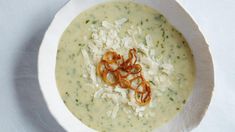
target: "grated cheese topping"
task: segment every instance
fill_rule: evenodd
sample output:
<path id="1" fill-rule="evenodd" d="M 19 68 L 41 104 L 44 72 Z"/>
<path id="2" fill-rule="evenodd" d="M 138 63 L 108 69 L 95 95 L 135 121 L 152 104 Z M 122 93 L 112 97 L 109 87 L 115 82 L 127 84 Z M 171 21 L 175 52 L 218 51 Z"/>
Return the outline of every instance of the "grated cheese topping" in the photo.
<path id="1" fill-rule="evenodd" d="M 137 48 L 140 53 L 138 53 L 138 63 L 143 67 L 144 75 L 147 80 L 152 80 L 160 83 L 157 85 L 160 85 L 162 81 L 166 81 L 165 78 L 157 77 L 155 73 L 159 71 L 159 67 L 164 74 L 170 74 L 174 69 L 172 65 L 167 63 L 160 63 L 156 61 L 156 52 L 152 49 L 153 45 L 153 40 L 151 35 L 147 34 L 145 38 L 147 46 L 142 43 L 138 43 L 135 37 L 137 35 L 141 35 L 142 31 L 141 27 L 136 27 L 132 26 L 126 30 L 127 34 L 123 35 L 119 34 L 120 30 L 124 24 L 128 21 L 128 18 L 122 18 L 117 20 L 113 23 L 106 21 L 102 21 L 101 25 L 96 27 L 93 25 L 88 29 L 92 31 L 92 36 L 91 34 L 92 41 L 88 43 L 88 51 L 84 49 L 81 51 L 84 58 L 85 62 L 86 69 L 93 84 L 98 86 L 102 81 L 98 78 L 96 78 L 96 73 L 95 69 L 98 62 L 101 58 L 103 53 L 104 53 L 108 50 L 114 50 L 119 53 L 127 57 L 128 55 L 127 51 L 131 48 Z M 153 115 L 149 109 L 156 107 L 156 98 L 152 99 L 149 105 L 145 106 L 139 106 L 136 102 L 134 92 L 129 90 L 123 89 L 118 86 L 114 88 L 109 86 L 105 85 L 100 88 L 94 93 L 94 99 L 107 99 L 112 101 L 114 107 L 107 111 L 107 116 L 113 119 L 117 117 L 119 109 L 123 111 L 128 114 L 128 118 L 130 118 L 130 113 L 133 113 L 133 116 L 144 117 L 148 118 L 149 116 Z M 167 86 L 163 86 L 160 90 L 161 91 L 158 95 L 160 96 L 166 87 Z M 89 52 L 91 56 L 86 53 Z"/>

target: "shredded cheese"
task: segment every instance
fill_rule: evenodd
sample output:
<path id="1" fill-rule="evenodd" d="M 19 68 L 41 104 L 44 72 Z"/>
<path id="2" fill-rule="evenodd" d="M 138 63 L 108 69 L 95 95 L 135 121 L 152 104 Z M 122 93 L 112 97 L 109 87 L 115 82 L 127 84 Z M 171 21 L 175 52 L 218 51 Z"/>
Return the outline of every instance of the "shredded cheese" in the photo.
<path id="1" fill-rule="evenodd" d="M 169 74 L 173 71 L 173 67 L 169 65 L 156 62 L 156 56 L 155 51 L 151 48 L 153 45 L 153 40 L 150 34 L 147 34 L 145 38 L 147 46 L 141 43 L 139 45 L 134 36 L 138 34 L 141 35 L 142 31 L 140 27 L 136 27 L 132 26 L 127 30 L 127 34 L 121 37 L 119 33 L 121 28 L 128 20 L 128 18 L 122 18 L 112 23 L 105 21 L 102 22 L 101 26 L 95 27 L 93 24 L 90 29 L 92 32 L 92 42 L 88 44 L 89 50 L 92 55 L 91 57 L 94 63 L 94 64 L 91 63 L 88 55 L 85 49 L 81 50 L 85 61 L 85 64 L 91 72 L 89 72 L 91 78 L 95 83 L 96 79 L 100 84 L 102 82 L 100 78 L 95 79 L 95 69 L 94 65 L 98 63 L 96 62 L 102 57 L 102 53 L 108 50 L 112 49 L 122 54 L 126 57 L 129 55 L 125 52 L 131 48 L 136 48 L 140 50 L 142 54 L 138 61 L 143 67 L 144 75 L 148 80 L 159 81 L 155 74 L 161 66 L 165 68 L 162 72 Z M 155 107 L 156 99 L 152 100 L 148 106 L 140 106 L 136 103 L 135 98 L 134 92 L 123 89 L 117 86 L 114 88 L 107 86 L 102 87 L 98 91 L 94 93 L 94 98 L 101 99 L 107 99 L 111 100 L 114 106 L 111 111 L 106 112 L 108 117 L 115 119 L 119 110 L 123 110 L 126 113 L 130 114 L 131 113 L 136 116 L 141 117 L 148 117 L 154 114 L 153 113 L 145 112 L 148 107 L 151 108 Z M 131 107 L 127 108 L 120 109 L 119 107 L 127 105 Z M 128 119 L 132 116 L 128 115 Z"/>
<path id="2" fill-rule="evenodd" d="M 106 21 L 102 21 L 102 26 L 106 28 L 106 29 L 110 29 L 114 27 L 114 25 Z"/>
<path id="3" fill-rule="evenodd" d="M 118 26 L 120 26 L 129 20 L 126 18 L 122 18 L 120 19 L 115 21 L 115 24 Z"/>
<path id="4" fill-rule="evenodd" d="M 153 40 L 151 36 L 152 35 L 147 34 L 149 35 L 146 35 L 146 42 L 149 47 L 152 47 L 153 45 Z"/>
<path id="5" fill-rule="evenodd" d="M 119 105 L 117 105 L 119 104 L 115 105 L 112 111 L 112 113 L 111 118 L 114 119 L 115 119 L 119 110 Z"/>

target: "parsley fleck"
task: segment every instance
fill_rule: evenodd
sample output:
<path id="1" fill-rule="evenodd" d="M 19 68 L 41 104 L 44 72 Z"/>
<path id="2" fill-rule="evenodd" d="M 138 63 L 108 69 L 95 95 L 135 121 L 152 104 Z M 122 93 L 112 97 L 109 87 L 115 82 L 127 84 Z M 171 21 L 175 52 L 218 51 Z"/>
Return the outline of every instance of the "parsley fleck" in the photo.
<path id="1" fill-rule="evenodd" d="M 152 81 L 149 82 L 154 85 L 156 84 Z"/>
<path id="2" fill-rule="evenodd" d="M 86 22 L 84 23 L 88 24 L 90 20 L 86 20 Z"/>

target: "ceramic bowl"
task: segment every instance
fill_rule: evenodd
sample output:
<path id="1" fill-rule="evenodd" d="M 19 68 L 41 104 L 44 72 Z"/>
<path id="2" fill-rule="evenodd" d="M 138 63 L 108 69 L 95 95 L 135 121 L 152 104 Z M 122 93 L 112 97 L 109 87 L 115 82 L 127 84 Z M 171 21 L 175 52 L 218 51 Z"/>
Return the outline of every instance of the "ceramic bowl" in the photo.
<path id="1" fill-rule="evenodd" d="M 207 42 L 200 30 L 198 26 L 187 11 L 175 0 L 134 0 L 135 2 L 147 5 L 157 10 L 165 16 L 171 24 L 183 34 L 185 38 L 188 42 L 194 56 L 196 67 L 196 79 L 194 88 L 192 94 L 189 98 L 184 108 L 176 117 L 166 124 L 155 130 L 161 132 L 175 132 L 190 131 L 199 124 L 203 117 L 207 109 L 210 102 L 213 90 L 214 83 L 213 66 L 212 61 Z M 57 49 L 60 39 L 62 35 L 65 30 L 75 17 L 85 10 L 91 7 L 96 5 L 108 1 L 106 0 L 71 0 L 57 13 L 47 31 L 42 42 L 39 53 L 38 64 L 38 71 L 40 86 L 42 92 L 46 102 L 49 110 L 59 124 L 67 131 L 75 132 L 76 131 L 82 132 L 95 131 L 88 127 L 79 120 L 71 113 L 63 102 L 56 85 L 55 70 Z"/>

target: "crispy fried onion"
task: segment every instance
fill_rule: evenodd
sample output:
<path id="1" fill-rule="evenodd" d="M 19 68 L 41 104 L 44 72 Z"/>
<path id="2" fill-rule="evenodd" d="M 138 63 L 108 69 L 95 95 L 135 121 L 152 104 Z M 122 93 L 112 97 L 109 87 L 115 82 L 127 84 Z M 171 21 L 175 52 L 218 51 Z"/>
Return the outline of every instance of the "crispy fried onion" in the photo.
<path id="1" fill-rule="evenodd" d="M 115 87 L 113 86 L 119 85 L 121 88 L 135 91 L 135 98 L 136 102 L 140 105 L 145 105 L 149 103 L 151 99 L 151 89 L 148 81 L 145 80 L 143 75 L 141 73 L 142 68 L 140 64 L 136 64 L 137 61 L 136 50 L 134 47 L 133 49 L 129 49 L 128 57 L 125 61 L 124 57 L 117 53 L 113 51 L 109 51 L 104 54 L 100 62 L 98 63 L 97 68 L 97 74 L 101 77 L 103 81 L 109 85 Z"/>

